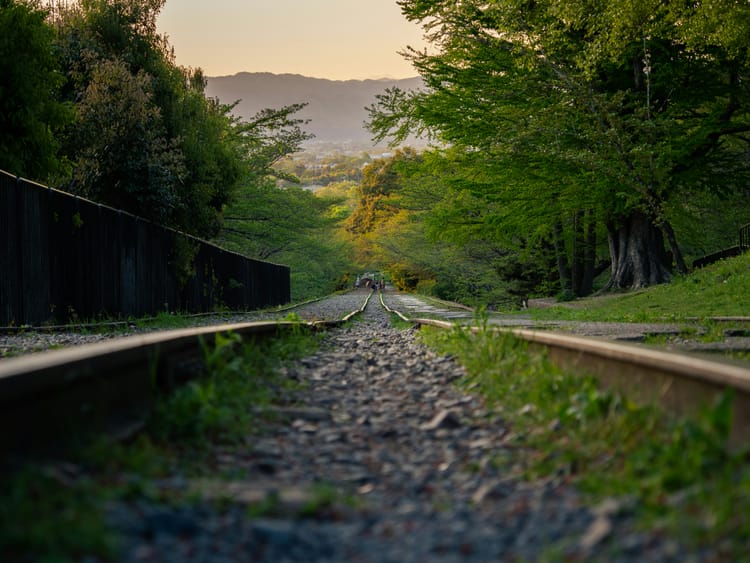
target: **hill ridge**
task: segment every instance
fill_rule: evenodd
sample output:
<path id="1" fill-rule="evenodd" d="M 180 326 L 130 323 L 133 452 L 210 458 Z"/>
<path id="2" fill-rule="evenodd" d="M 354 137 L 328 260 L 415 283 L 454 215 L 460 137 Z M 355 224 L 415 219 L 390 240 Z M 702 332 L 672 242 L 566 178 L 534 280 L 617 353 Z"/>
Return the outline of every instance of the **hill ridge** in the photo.
<path id="1" fill-rule="evenodd" d="M 241 72 L 231 75 L 207 77 L 206 95 L 217 98 L 223 103 L 231 103 L 240 100 L 234 111 L 236 115 L 248 120 L 259 111 L 271 107 L 280 107 L 297 103 L 308 103 L 306 107 L 298 113 L 298 117 L 311 120 L 305 129 L 316 136 L 310 143 L 347 143 L 372 145 L 370 133 L 363 126 L 368 116 L 365 108 L 375 102 L 376 96 L 392 86 L 397 86 L 405 90 L 412 90 L 422 87 L 421 77 L 402 79 L 366 79 L 336 80 L 317 78 L 291 73 L 277 74 L 269 72 Z"/>

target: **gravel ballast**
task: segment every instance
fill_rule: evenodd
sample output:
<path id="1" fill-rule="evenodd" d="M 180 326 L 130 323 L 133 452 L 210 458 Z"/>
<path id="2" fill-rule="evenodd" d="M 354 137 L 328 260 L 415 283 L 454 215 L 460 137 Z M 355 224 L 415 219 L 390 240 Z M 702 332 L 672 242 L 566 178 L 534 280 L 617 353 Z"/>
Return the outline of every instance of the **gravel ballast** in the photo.
<path id="1" fill-rule="evenodd" d="M 108 506 L 108 522 L 122 537 L 118 558 L 122 561 L 405 562 L 584 560 L 619 561 L 670 561 L 703 560 L 698 554 L 687 554 L 674 542 L 634 528 L 632 504 L 614 500 L 589 508 L 563 477 L 536 482 L 524 481 L 513 466 L 515 432 L 477 396 L 463 392 L 454 384 L 464 373 L 451 359 L 439 356 L 418 343 L 413 330 L 396 330 L 376 298 L 359 321 L 328 333 L 321 351 L 285 369 L 284 375 L 303 384 L 275 407 L 275 415 L 242 449 L 215 450 L 216 474 L 226 476 L 192 481 L 179 474 L 153 485 L 157 489 L 194 495 L 201 500 L 190 506 L 173 506 L 145 500 L 119 501 Z M 361 305 L 364 292 L 346 296 Z"/>

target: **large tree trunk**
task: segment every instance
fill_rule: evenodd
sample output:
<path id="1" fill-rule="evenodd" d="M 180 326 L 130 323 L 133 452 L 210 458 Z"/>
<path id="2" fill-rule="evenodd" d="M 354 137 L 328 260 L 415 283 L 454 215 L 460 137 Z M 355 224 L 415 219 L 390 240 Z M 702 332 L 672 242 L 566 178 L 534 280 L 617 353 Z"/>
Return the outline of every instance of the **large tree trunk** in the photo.
<path id="1" fill-rule="evenodd" d="M 662 232 L 647 215 L 641 212 L 635 212 L 617 225 L 607 224 L 612 276 L 605 289 L 634 289 L 667 282 L 671 279 L 670 267 L 672 261 L 665 250 Z"/>

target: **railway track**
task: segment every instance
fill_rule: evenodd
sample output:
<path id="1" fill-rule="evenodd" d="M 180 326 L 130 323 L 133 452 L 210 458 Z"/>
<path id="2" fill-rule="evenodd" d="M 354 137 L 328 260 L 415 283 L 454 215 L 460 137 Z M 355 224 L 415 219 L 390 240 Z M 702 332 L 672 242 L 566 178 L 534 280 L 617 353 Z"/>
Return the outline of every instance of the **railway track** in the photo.
<path id="1" fill-rule="evenodd" d="M 654 404 L 682 416 L 690 416 L 713 404 L 726 390 L 732 390 L 734 397 L 733 417 L 728 446 L 734 450 L 750 446 L 750 367 L 745 364 L 723 361 L 693 354 L 679 353 L 605 339 L 574 335 L 566 333 L 495 325 L 493 330 L 509 332 L 528 343 L 534 348 L 545 351 L 554 363 L 565 369 L 594 376 L 606 387 L 623 393 L 637 402 Z M 456 319 L 465 320 L 470 317 L 462 307 L 448 304 L 441 308 L 429 303 L 421 307 L 409 296 L 392 296 L 391 301 L 394 308 L 389 307 L 384 300 L 383 305 L 404 320 L 443 329 L 452 329 Z M 419 317 L 420 312 L 452 318 L 454 322 L 433 318 Z M 620 333 L 631 339 L 633 330 L 624 325 Z M 668 324 L 663 330 L 672 334 L 677 328 Z M 411 308 L 411 316 L 407 316 L 398 309 Z M 659 332 L 651 324 L 649 330 Z M 610 322 L 610 336 L 613 330 Z"/>
<path id="2" fill-rule="evenodd" d="M 331 318 L 325 319 L 306 313 L 304 306 L 291 307 L 275 313 L 266 312 L 257 316 L 280 318 L 254 321 L 214 324 L 194 328 L 151 332 L 116 338 L 105 336 L 102 341 L 0 360 L 0 425 L 19 431 L 0 433 L 0 450 L 23 451 L 46 450 L 49 446 L 67 445 L 70 439 L 93 430 L 102 431 L 114 437 L 124 437 L 132 434 L 142 427 L 152 401 L 155 388 L 171 388 L 195 375 L 200 369 L 199 361 L 204 344 L 211 345 L 218 334 L 231 332 L 244 337 L 268 337 L 292 327 L 302 325 L 314 330 L 341 325 L 366 309 L 371 294 L 350 298 L 331 309 Z M 291 311 L 307 316 L 308 320 L 296 321 L 282 320 Z"/>
<path id="3" fill-rule="evenodd" d="M 309 309 L 305 323 L 309 327 L 338 326 L 358 313 L 363 320 L 328 332 L 324 349 L 287 370 L 284 375 L 307 383 L 278 406 L 260 434 L 236 449 L 212 446 L 212 469 L 208 477 L 187 483 L 181 473 L 148 485 L 156 490 L 147 500 L 118 500 L 110 510 L 108 523 L 124 535 L 117 561 L 167 560 L 338 561 L 495 561 L 500 553 L 516 560 L 537 560 L 544 555 L 543 546 L 564 538 L 573 538 L 561 554 L 572 560 L 585 560 L 608 539 L 622 561 L 680 561 L 686 552 L 663 538 L 633 529 L 627 510 L 586 508 L 573 489 L 557 478 L 531 484 L 510 476 L 492 461 L 497 453 L 515 455 L 514 432 L 476 396 L 466 395 L 448 383 L 462 375 L 454 363 L 415 344 L 412 332 L 390 328 L 386 310 L 416 324 L 448 328 L 472 315 L 464 309 L 433 303 L 416 304 L 408 295 L 360 293 L 334 299 L 357 301 L 357 307 L 334 307 L 348 312 L 326 320 Z M 32 440 L 55 439 L 65 426 L 59 422 L 76 410 L 87 428 L 96 421 L 123 435 L 138 428 L 149 402 L 138 395 L 152 384 L 149 377 L 155 373 L 168 384 L 192 375 L 197 341 L 228 330 L 249 335 L 272 335 L 292 324 L 276 320 L 147 334 L 95 345 L 0 361 L 0 414 L 12 408 L 18 417 L 10 428 L 23 428 L 36 416 L 41 428 L 56 419 L 55 433 L 34 435 Z M 508 327 L 520 337 L 548 348 L 550 357 L 565 356 L 577 371 L 595 371 L 597 361 L 609 367 L 621 343 L 609 343 L 568 335 Z M 351 506 L 325 500 L 315 518 L 299 519 L 295 514 L 322 500 L 316 489 L 322 481 L 357 497 Z M 167 505 L 157 500 L 181 495 L 202 498 L 206 503 L 193 508 Z M 244 506 L 270 506 L 273 516 L 248 519 Z M 114 356 L 95 365 L 90 363 L 91 348 L 109 349 Z M 65 366 L 60 376 L 39 368 L 48 362 Z M 443 308 L 452 322 L 420 317 L 423 310 L 440 317 Z M 94 406 L 106 387 L 110 390 L 105 409 Z M 654 395 L 659 398 L 681 383 L 674 373 L 674 381 Z M 713 383 L 742 388 L 743 377 Z M 64 388 L 67 395 L 60 408 L 49 407 Z M 129 408 L 115 407 L 126 393 L 133 399 Z M 713 553 L 687 553 L 697 560 L 711 560 Z M 22 382 L 19 368 L 13 374 L 7 366 L 28 366 Z M 693 364 L 689 380 L 703 377 Z M 216 509 L 216 500 L 239 508 Z M 617 361 L 636 361 L 643 352 Z M 8 399 L 2 384 L 16 394 Z M 228 480 L 212 476 L 232 475 Z"/>
<path id="4" fill-rule="evenodd" d="M 243 336 L 268 336 L 300 323 L 282 320 L 291 310 L 306 318 L 301 324 L 312 329 L 329 328 L 341 325 L 364 311 L 373 293 L 350 294 L 344 306 L 341 298 L 328 298 L 334 305 L 327 320 L 307 304 L 255 315 L 267 320 L 216 324 L 194 328 L 146 333 L 8 359 L 0 361 L 0 421 L 8 428 L 25 428 L 23 433 L 1 433 L 0 447 L 14 449 L 59 442 L 60 432 L 73 436 L 79 428 L 101 428 L 113 435 L 127 435 L 139 429 L 148 410 L 155 376 L 159 387 L 170 387 L 194 375 L 203 342 L 212 342 L 217 333 L 233 332 Z M 637 401 L 656 403 L 681 415 L 696 413 L 729 388 L 734 392 L 734 408 L 730 442 L 732 448 L 747 446 L 750 433 L 750 370 L 746 366 L 602 339 L 511 326 L 496 326 L 497 331 L 508 331 L 539 349 L 544 349 L 552 360 L 562 367 L 596 376 L 605 386 L 625 393 Z M 382 306 L 405 321 L 447 329 L 473 318 L 472 310 L 456 304 L 441 304 L 402 294 L 387 293 L 378 295 Z M 356 307 L 351 304 L 358 299 L 362 302 Z"/>

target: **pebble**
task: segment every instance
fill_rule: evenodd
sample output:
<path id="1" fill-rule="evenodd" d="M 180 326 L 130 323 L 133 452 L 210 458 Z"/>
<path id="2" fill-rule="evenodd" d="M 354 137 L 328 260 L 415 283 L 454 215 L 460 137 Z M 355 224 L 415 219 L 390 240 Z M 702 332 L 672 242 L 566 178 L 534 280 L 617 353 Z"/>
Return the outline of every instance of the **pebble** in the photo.
<path id="1" fill-rule="evenodd" d="M 709 555 L 687 553 L 674 542 L 635 528 L 632 518 L 637 506 L 624 510 L 618 500 L 588 508 L 574 487 L 557 478 L 531 483 L 490 461 L 499 455 L 512 460 L 518 448 L 505 449 L 512 432 L 498 416 L 490 416 L 479 396 L 464 393 L 451 383 L 462 376 L 462 368 L 418 344 L 413 330 L 392 329 L 386 313 L 375 299 L 359 320 L 327 334 L 322 350 L 286 369 L 303 385 L 290 392 L 275 416 L 268 418 L 257 436 L 248 437 L 246 449 L 217 458 L 216 474 L 241 475 L 236 481 L 207 487 L 232 492 L 225 503 L 215 503 L 206 490 L 192 506 L 174 506 L 151 500 L 113 502 L 108 512 L 108 524 L 120 534 L 119 562 L 155 561 L 220 563 L 225 561 L 290 562 L 480 562 L 556 560 L 657 561 L 710 560 Z M 254 516 L 243 499 L 256 499 L 274 493 L 283 508 Z M 307 491 L 312 508 L 302 514 L 283 507 L 298 506 Z"/>

